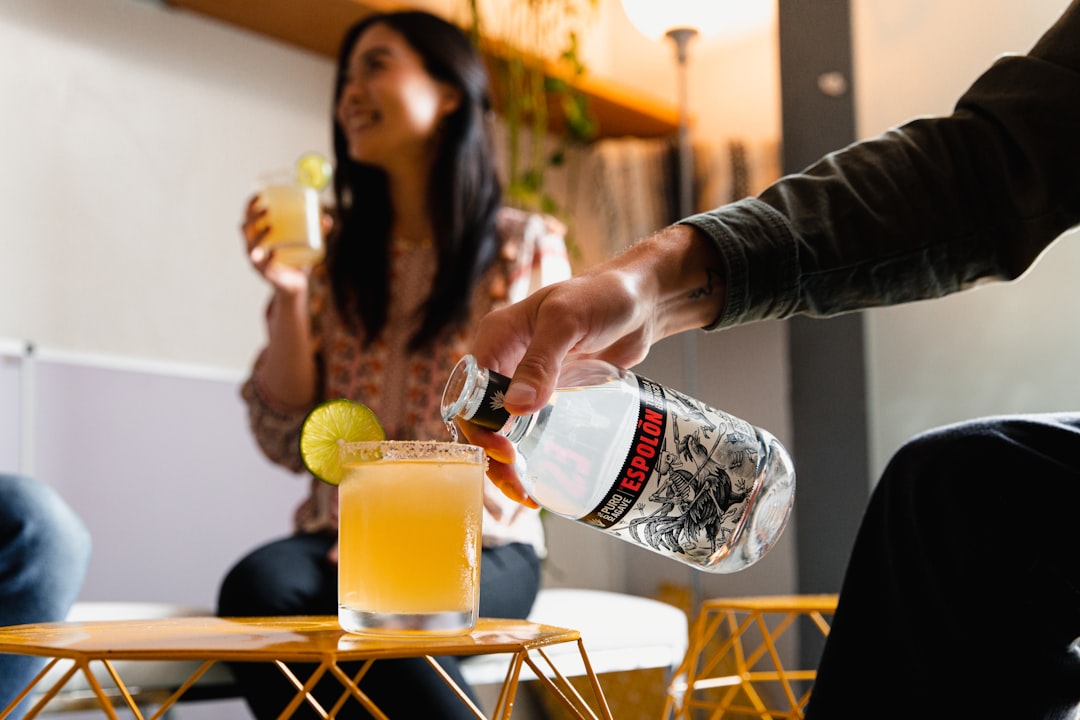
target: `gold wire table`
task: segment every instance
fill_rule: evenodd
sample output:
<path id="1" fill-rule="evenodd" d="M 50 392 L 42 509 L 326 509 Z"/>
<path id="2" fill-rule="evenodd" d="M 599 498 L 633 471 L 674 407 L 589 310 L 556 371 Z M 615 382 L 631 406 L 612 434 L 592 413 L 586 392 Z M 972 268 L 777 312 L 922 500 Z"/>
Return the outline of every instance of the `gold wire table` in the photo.
<path id="1" fill-rule="evenodd" d="M 664 716 L 674 720 L 719 719 L 732 712 L 739 717 L 753 716 L 764 720 L 788 719 L 801 720 L 817 670 L 785 666 L 781 643 L 802 626 L 808 625 L 827 638 L 838 598 L 835 594 L 712 599 L 704 601 L 691 631 L 688 649 L 682 664 L 675 673 L 669 686 Z"/>
<path id="2" fill-rule="evenodd" d="M 152 719 L 160 718 L 217 662 L 273 662 L 296 689 L 296 695 L 278 719 L 289 718 L 306 701 L 322 718 L 333 718 L 350 697 L 357 699 L 376 719 L 388 718 L 357 685 L 373 663 L 381 659 L 424 657 L 477 718 L 484 719 L 484 714 L 438 664 L 434 655 L 458 656 L 507 653 L 509 666 L 491 718 L 510 719 L 522 668 L 527 665 L 575 718 L 598 720 L 594 710 L 554 664 L 544 649 L 557 644 L 576 643 L 590 682 L 597 708 L 603 720 L 613 720 L 578 631 L 519 620 L 481 618 L 473 632 L 463 636 L 396 640 L 344 633 L 333 615 L 251 618 L 184 617 L 166 619 L 44 623 L 0 628 L 0 652 L 51 658 L 48 664 L 8 706 L 0 711 L 0 720 L 7 717 L 32 692 L 53 667 L 66 662 L 70 666 L 54 684 L 44 689 L 25 717 L 34 718 L 71 678 L 81 671 L 107 717 L 118 720 L 111 698 L 93 671 L 93 663 L 104 667 L 124 702 L 138 720 L 144 717 L 113 663 L 117 661 L 202 661 L 188 679 L 160 704 Z M 328 711 L 309 693 L 327 673 L 339 680 L 344 692 Z M 297 677 L 288 663 L 310 663 L 317 666 L 305 681 Z M 338 663 L 362 661 L 358 672 L 351 678 Z"/>

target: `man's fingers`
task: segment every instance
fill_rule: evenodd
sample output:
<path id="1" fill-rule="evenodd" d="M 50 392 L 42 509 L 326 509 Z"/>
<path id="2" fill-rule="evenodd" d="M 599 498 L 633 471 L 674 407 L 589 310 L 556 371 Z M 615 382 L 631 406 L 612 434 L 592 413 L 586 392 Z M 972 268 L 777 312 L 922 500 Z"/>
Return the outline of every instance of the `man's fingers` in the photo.
<path id="1" fill-rule="evenodd" d="M 529 414 L 539 411 L 548 401 L 556 388 L 560 370 L 566 356 L 581 339 L 581 334 L 576 325 L 568 321 L 569 314 L 553 308 L 548 308 L 543 312 L 537 313 L 532 337 L 513 374 L 511 382 L 503 400 L 505 409 L 514 414 Z"/>
<path id="2" fill-rule="evenodd" d="M 538 509 L 539 505 L 529 497 L 513 466 L 492 461 L 488 463 L 487 476 L 507 497 L 530 508 Z"/>
<path id="3" fill-rule="evenodd" d="M 515 455 L 514 447 L 506 437 L 487 430 L 467 421 L 459 421 L 455 423 L 467 443 L 483 448 L 487 456 L 495 462 L 508 463 L 513 463 Z"/>
<path id="4" fill-rule="evenodd" d="M 488 457 L 487 476 L 507 497 L 531 508 L 539 507 L 528 495 L 514 467 L 515 451 L 510 441 L 503 436 L 481 428 L 468 422 L 457 422 L 458 429 L 468 443 L 482 447 Z M 490 508 L 487 497 L 484 504 Z"/>

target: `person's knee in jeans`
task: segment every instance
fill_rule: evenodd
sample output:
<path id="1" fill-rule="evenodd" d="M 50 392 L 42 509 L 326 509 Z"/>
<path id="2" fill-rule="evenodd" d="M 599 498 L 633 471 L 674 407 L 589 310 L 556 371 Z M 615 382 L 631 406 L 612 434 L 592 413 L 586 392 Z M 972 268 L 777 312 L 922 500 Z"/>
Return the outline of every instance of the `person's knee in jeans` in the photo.
<path id="1" fill-rule="evenodd" d="M 81 589 L 89 563 L 91 543 L 90 534 L 81 520 L 60 496 L 49 487 L 28 477 L 17 475 L 0 475 L 0 625 L 63 620 Z"/>
<path id="2" fill-rule="evenodd" d="M 89 562 L 91 546 L 90 534 L 81 520 L 59 495 L 46 485 L 24 476 L 0 474 L 0 625 L 63 621 L 82 588 Z M 6 706 L 44 664 L 44 659 L 28 656 L 0 654 L 0 709 Z"/>

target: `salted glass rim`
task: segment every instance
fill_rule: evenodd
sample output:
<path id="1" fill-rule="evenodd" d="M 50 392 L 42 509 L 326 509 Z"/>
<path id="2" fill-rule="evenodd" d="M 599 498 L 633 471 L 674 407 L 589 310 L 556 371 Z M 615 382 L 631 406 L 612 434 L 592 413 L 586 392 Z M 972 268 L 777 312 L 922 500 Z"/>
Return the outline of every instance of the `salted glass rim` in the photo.
<path id="1" fill-rule="evenodd" d="M 481 464 L 484 462 L 484 449 L 479 446 L 459 442 L 430 440 L 374 440 L 374 441 L 340 442 L 338 448 L 341 464 L 385 460 L 413 460 L 422 459 L 435 461 L 462 462 Z"/>

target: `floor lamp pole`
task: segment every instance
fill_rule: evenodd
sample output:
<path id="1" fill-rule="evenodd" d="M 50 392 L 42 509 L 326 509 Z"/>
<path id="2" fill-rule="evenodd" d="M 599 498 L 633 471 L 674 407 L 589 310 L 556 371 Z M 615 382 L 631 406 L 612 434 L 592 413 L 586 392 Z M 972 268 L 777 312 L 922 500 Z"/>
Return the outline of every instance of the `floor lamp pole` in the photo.
<path id="1" fill-rule="evenodd" d="M 688 43 L 699 33 L 691 28 L 674 28 L 666 32 L 667 37 L 671 38 L 675 45 L 677 65 L 678 131 L 677 139 L 678 143 L 679 183 L 678 187 L 679 213 L 680 217 L 685 217 L 693 213 L 694 206 L 692 185 L 693 179 L 693 159 L 689 133 L 688 64 Z"/>
<path id="2" fill-rule="evenodd" d="M 682 27 L 669 30 L 666 34 L 675 44 L 677 67 L 678 119 L 678 186 L 677 193 L 679 218 L 684 218 L 694 213 L 693 168 L 693 155 L 689 130 L 688 67 L 688 48 L 690 41 L 699 33 L 693 28 Z M 683 390 L 691 397 L 698 397 L 697 382 L 698 375 L 697 358 L 697 333 L 686 332 L 682 334 L 683 350 Z M 701 601 L 700 572 L 690 569 L 690 617 L 696 617 Z"/>

